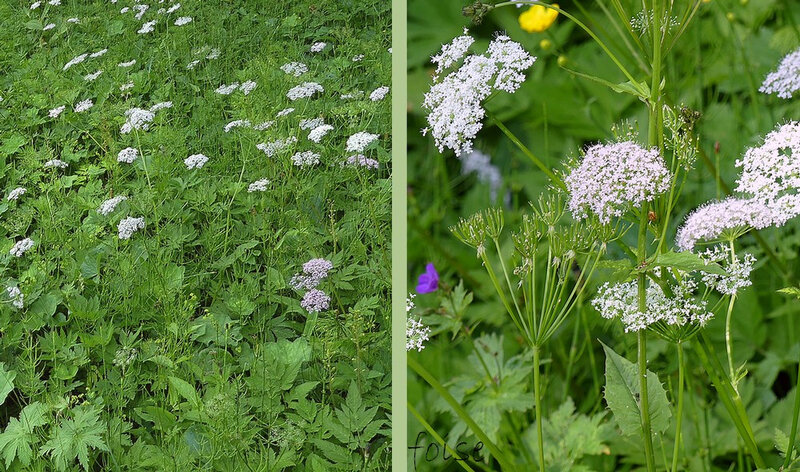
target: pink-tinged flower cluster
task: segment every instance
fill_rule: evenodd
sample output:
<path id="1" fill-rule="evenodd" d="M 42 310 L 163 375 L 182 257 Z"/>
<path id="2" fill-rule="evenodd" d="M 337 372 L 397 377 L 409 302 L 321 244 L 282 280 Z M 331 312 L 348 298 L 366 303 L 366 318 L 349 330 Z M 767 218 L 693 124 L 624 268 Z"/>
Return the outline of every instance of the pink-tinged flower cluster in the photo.
<path id="1" fill-rule="evenodd" d="M 315 289 L 328 275 L 329 271 L 333 268 L 333 263 L 323 258 L 315 258 L 310 260 L 303 265 L 303 273 L 295 274 L 289 282 L 292 287 L 297 290 L 308 289 Z"/>
<path id="2" fill-rule="evenodd" d="M 760 200 L 731 197 L 724 200 L 705 204 L 692 212 L 678 231 L 676 241 L 679 249 L 686 251 L 692 250 L 698 242 L 715 241 L 727 232 L 734 236 L 737 232 L 743 232 L 750 228 L 762 229 L 773 224 L 774 212 L 770 207 Z"/>
<path id="3" fill-rule="evenodd" d="M 308 311 L 310 313 L 315 313 L 327 310 L 329 307 L 330 297 L 321 290 L 317 289 L 312 289 L 305 293 L 301 302 L 301 307 Z"/>
<path id="4" fill-rule="evenodd" d="M 737 183 L 736 191 L 746 196 L 739 198 L 732 197 L 720 202 L 706 204 L 689 215 L 677 234 L 677 244 L 681 250 L 692 250 L 698 242 L 714 241 L 723 236 L 732 238 L 752 228 L 760 229 L 772 226 L 780 226 L 800 214 L 800 142 L 800 122 L 788 122 L 767 135 L 762 145 L 748 149 L 743 158 L 735 163 L 741 170 Z"/>
<path id="5" fill-rule="evenodd" d="M 569 207 L 575 218 L 584 218 L 591 212 L 597 215 L 601 222 L 608 223 L 612 217 L 621 217 L 631 206 L 637 207 L 669 189 L 671 175 L 657 149 L 648 150 L 631 141 L 615 143 L 593 145 L 586 150 L 585 155 L 578 165 L 571 170 L 565 181 L 570 196 Z"/>
<path id="6" fill-rule="evenodd" d="M 511 41 L 508 36 L 498 35 L 490 44 L 485 54 L 464 56 L 474 40 L 466 34 L 466 29 L 465 34 L 454 39 L 450 44 L 444 45 L 440 53 L 432 57 L 432 62 L 437 64 L 437 72 L 431 88 L 425 95 L 423 107 L 430 111 L 427 117 L 429 126 L 423 133 L 430 131 L 440 152 L 447 148 L 451 149 L 458 155 L 472 151 L 472 142 L 481 128 L 485 112 L 482 103 L 493 91 L 515 92 L 526 78 L 524 72 L 534 64 L 536 58 L 527 53 L 518 43 Z M 462 65 L 442 78 L 441 73 L 463 59 Z"/>
<path id="7" fill-rule="evenodd" d="M 776 70 L 767 75 L 759 90 L 763 93 L 768 94 L 776 94 L 779 98 L 789 99 L 798 90 L 800 90 L 800 48 L 784 57 Z"/>

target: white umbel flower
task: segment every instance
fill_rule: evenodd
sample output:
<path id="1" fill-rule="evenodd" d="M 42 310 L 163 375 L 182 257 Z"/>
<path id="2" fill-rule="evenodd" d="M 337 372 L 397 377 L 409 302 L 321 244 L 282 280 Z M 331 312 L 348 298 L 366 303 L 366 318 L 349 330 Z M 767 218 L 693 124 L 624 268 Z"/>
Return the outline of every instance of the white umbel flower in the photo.
<path id="1" fill-rule="evenodd" d="M 19 187 L 12 190 L 7 197 L 7 201 L 17 200 L 20 198 L 19 197 L 26 193 L 27 190 L 23 187 Z"/>
<path id="2" fill-rule="evenodd" d="M 255 81 L 249 80 L 241 84 L 239 88 L 243 93 L 244 95 L 248 95 L 251 92 L 257 87 L 257 83 Z"/>
<path id="3" fill-rule="evenodd" d="M 52 118 L 56 118 L 60 116 L 66 108 L 66 106 L 62 105 L 50 110 L 49 111 L 49 117 Z"/>
<path id="4" fill-rule="evenodd" d="M 291 101 L 295 101 L 299 99 L 311 97 L 317 93 L 321 93 L 324 92 L 324 88 L 320 84 L 313 82 L 307 82 L 294 87 L 289 90 L 286 95 Z"/>
<path id="5" fill-rule="evenodd" d="M 24 308 L 24 296 L 18 287 L 14 286 L 9 286 L 6 290 L 8 296 L 10 300 L 12 305 L 16 308 L 20 310 Z"/>
<path id="6" fill-rule="evenodd" d="M 34 241 L 29 238 L 25 238 L 13 244 L 15 245 L 10 249 L 10 254 L 16 257 L 20 257 L 28 251 L 34 246 Z"/>
<path id="7" fill-rule="evenodd" d="M 259 192 L 263 192 L 267 190 L 270 182 L 268 179 L 261 179 L 251 183 L 248 187 L 248 192 L 250 193 Z"/>
<path id="8" fill-rule="evenodd" d="M 315 128 L 308 134 L 308 139 L 316 143 L 319 143 L 325 135 L 334 129 L 332 125 L 322 125 Z"/>
<path id="9" fill-rule="evenodd" d="M 759 90 L 763 93 L 768 94 L 774 94 L 781 98 L 790 99 L 797 90 L 800 90 L 800 48 L 784 57 L 776 70 L 767 75 Z"/>
<path id="10" fill-rule="evenodd" d="M 291 62 L 284 65 L 280 67 L 281 71 L 287 74 L 295 77 L 299 77 L 309 71 L 306 64 L 298 62 Z"/>
<path id="11" fill-rule="evenodd" d="M 157 25 L 157 20 L 153 20 L 143 24 L 141 28 L 136 32 L 139 34 L 144 34 L 151 33 L 155 28 L 156 23 Z"/>
<path id="12" fill-rule="evenodd" d="M 47 161 L 46 161 L 43 166 L 45 168 L 58 168 L 62 169 L 68 167 L 67 163 L 59 159 L 52 159 Z"/>
<path id="13" fill-rule="evenodd" d="M 87 99 L 77 103 L 74 108 L 75 113 L 81 113 L 86 111 L 93 107 L 94 105 L 93 101 L 91 99 Z"/>
<path id="14" fill-rule="evenodd" d="M 123 134 L 127 134 L 134 130 L 145 130 L 149 129 L 149 123 L 151 123 L 155 116 L 152 111 L 135 107 L 125 111 L 126 121 L 119 131 Z"/>
<path id="15" fill-rule="evenodd" d="M 136 148 L 129 147 L 124 149 L 119 152 L 117 158 L 118 162 L 127 163 L 129 164 L 134 162 L 138 157 L 139 153 Z"/>
<path id="16" fill-rule="evenodd" d="M 84 76 L 84 80 L 90 82 L 96 80 L 103 72 L 102 70 L 98 70 L 93 73 L 88 74 Z"/>
<path id="17" fill-rule="evenodd" d="M 311 53 L 316 53 L 320 52 L 326 48 L 327 44 L 328 43 L 322 42 L 317 42 L 313 44 L 312 44 L 310 48 Z"/>
<path id="18" fill-rule="evenodd" d="M 97 210 L 99 214 L 105 216 L 113 212 L 121 202 L 127 200 L 127 196 L 120 196 L 122 195 L 108 199 L 101 203 Z"/>
<path id="19" fill-rule="evenodd" d="M 145 225 L 145 221 L 143 217 L 133 218 L 135 217 L 127 217 L 119 222 L 118 227 L 118 235 L 119 239 L 124 240 L 130 239 L 133 234 L 140 229 L 144 229 Z"/>
<path id="20" fill-rule="evenodd" d="M 620 217 L 631 207 L 637 207 L 669 189 L 671 179 L 671 175 L 657 149 L 648 150 L 631 141 L 609 144 L 599 144 L 589 147 L 578 165 L 572 169 L 564 181 L 570 196 L 569 207 L 575 218 L 585 218 L 590 211 L 598 216 L 601 222 L 608 223 L 612 217 Z"/>
<path id="21" fill-rule="evenodd" d="M 256 147 L 267 155 L 267 157 L 272 157 L 279 152 L 294 144 L 298 141 L 296 137 L 290 137 L 283 139 L 279 139 L 266 143 L 259 143 Z"/>
<path id="22" fill-rule="evenodd" d="M 209 158 L 202 154 L 195 154 L 191 155 L 184 160 L 184 162 L 188 169 L 199 169 L 203 167 L 207 162 Z"/>
<path id="23" fill-rule="evenodd" d="M 374 102 L 383 100 L 388 94 L 391 89 L 387 86 L 383 86 L 374 90 L 369 96 L 370 100 Z"/>
<path id="24" fill-rule="evenodd" d="M 311 151 L 307 151 L 303 152 L 299 152 L 294 154 L 291 158 L 292 161 L 295 166 L 300 167 L 312 166 L 318 164 L 320 161 L 320 155 Z"/>
<path id="25" fill-rule="evenodd" d="M 185 17 L 180 17 L 175 20 L 174 25 L 177 26 L 183 26 L 192 22 L 192 18 L 187 16 L 183 16 Z"/>
<path id="26" fill-rule="evenodd" d="M 676 243 L 679 249 L 690 252 L 699 242 L 714 242 L 722 240 L 724 235 L 728 234 L 730 238 L 734 238 L 752 228 L 760 229 L 773 225 L 775 218 L 775 212 L 763 201 L 756 199 L 747 199 L 730 197 L 722 201 L 707 203 L 693 211 L 686 219 L 684 223 L 677 232 Z"/>
<path id="27" fill-rule="evenodd" d="M 325 124 L 323 118 L 314 118 L 312 119 L 304 119 L 300 121 L 299 125 L 300 129 L 305 130 L 312 130 Z"/>
<path id="28" fill-rule="evenodd" d="M 132 60 L 125 62 L 121 62 L 117 64 L 117 66 L 123 68 L 127 68 L 132 66 L 136 64 L 136 59 L 132 59 Z"/>
<path id="29" fill-rule="evenodd" d="M 222 95 L 229 95 L 239 88 L 240 85 L 238 81 L 228 85 L 223 84 L 215 90 L 215 93 Z"/>
<path id="30" fill-rule="evenodd" d="M 380 135 L 366 132 L 359 132 L 350 136 L 347 141 L 346 146 L 346 150 L 350 152 L 362 153 L 370 144 L 378 139 Z"/>

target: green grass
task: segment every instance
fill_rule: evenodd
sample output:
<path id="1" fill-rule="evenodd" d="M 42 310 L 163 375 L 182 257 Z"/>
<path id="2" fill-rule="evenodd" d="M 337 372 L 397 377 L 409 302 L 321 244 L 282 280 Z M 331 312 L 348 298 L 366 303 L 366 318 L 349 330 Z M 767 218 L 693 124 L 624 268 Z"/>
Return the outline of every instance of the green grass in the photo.
<path id="1" fill-rule="evenodd" d="M 389 99 L 369 101 L 369 92 L 391 82 L 389 5 L 376 1 L 356 2 L 188 0 L 167 17 L 156 12 L 170 3 L 153 4 L 140 21 L 119 11 L 134 2 L 62 0 L 62 5 L 29 10 L 29 3 L 17 0 L 0 4 L 0 255 L 0 373 L 11 379 L 7 395 L 0 395 L 0 470 L 191 470 L 254 471 L 387 470 L 389 458 L 390 404 L 390 124 Z M 315 256 L 331 260 L 335 267 L 319 287 L 331 296 L 330 309 L 313 315 L 299 305 L 303 294 L 287 284 Z M 342 166 L 347 137 L 362 130 L 381 135 L 364 154 L 381 162 L 378 170 Z M 127 108 L 144 108 L 169 100 L 174 106 L 157 112 L 149 129 L 120 134 Z M 335 128 L 316 145 L 298 127 L 300 120 L 318 117 Z M 326 92 L 290 103 L 285 91 L 305 81 L 319 82 Z M 117 223 L 126 216 L 145 218 L 146 227 L 125 241 L 117 237 Z M 299 143 L 269 159 L 255 145 L 295 135 Z M 307 149 L 321 154 L 321 164 L 307 168 L 293 167 L 290 155 Z M 278 122 L 264 132 L 240 127 L 224 133 L 223 126 L 237 119 Z M 218 95 L 217 86 L 250 80 L 259 84 L 250 94 Z M 95 211 L 103 201 L 119 194 L 129 197 L 106 217 Z M 294 60 L 308 64 L 309 72 L 298 79 L 278 69 Z M 14 243 L 28 236 L 36 245 L 19 259 L 8 254 Z M 73 57 L 107 48 L 109 52 L 63 71 L 62 67 Z M 117 153 L 125 147 L 136 147 L 142 155 L 132 164 L 117 163 Z M 188 170 L 182 160 L 198 152 L 210 157 L 203 169 Z M 15 309 L 4 291 L 13 285 L 24 293 L 24 309 Z M 271 182 L 265 192 L 248 193 L 248 184 L 265 177 Z M 73 112 L 74 103 L 92 98 L 95 107 L 81 114 Z M 142 22 L 158 18 L 154 33 L 136 34 Z M 57 158 L 69 164 L 65 169 L 43 169 L 44 162 Z M 28 189 L 16 202 L 5 198 L 17 186 Z M 320 55 L 308 52 L 316 40 L 329 43 Z M 60 118 L 48 118 L 48 109 L 67 106 Z M 186 27 L 172 25 L 179 15 L 194 18 Z M 363 98 L 343 100 L 341 94 L 365 90 Z M 105 72 L 91 83 L 82 78 L 100 68 Z M 274 116 L 289 105 L 297 110 L 284 118 Z M 118 87 L 130 80 L 135 86 L 124 94 Z M 220 50 L 218 59 L 204 59 L 214 47 Z M 128 69 L 116 66 L 133 58 L 138 62 Z"/>
<path id="2" fill-rule="evenodd" d="M 411 314 L 432 328 L 432 340 L 421 353 L 409 353 L 460 402 L 463 408 L 501 450 L 523 470 L 537 470 L 531 353 L 511 321 L 475 251 L 460 242 L 448 231 L 459 219 L 489 207 L 504 207 L 507 231 L 519 229 L 521 217 L 550 184 L 547 177 L 487 118 L 474 146 L 489 155 L 504 179 L 497 198 L 492 199 L 489 186 L 472 175 L 462 175 L 460 162 L 450 153 L 440 155 L 431 139 L 418 133 L 426 125 L 422 97 L 432 81 L 429 58 L 467 26 L 478 40 L 474 49 L 482 52 L 495 31 L 504 31 L 538 58 L 523 87 L 514 94 L 497 94 L 485 106 L 551 169 L 563 170 L 563 163 L 587 144 L 613 139 L 611 126 L 625 121 L 639 125 L 642 142 L 646 142 L 647 108 L 638 99 L 569 73 L 564 67 L 620 84 L 627 80 L 589 37 L 561 15 L 550 30 L 532 35 L 521 30 L 516 19 L 521 10 L 510 7 L 491 12 L 478 27 L 459 14 L 466 1 L 452 0 L 439 2 L 409 1 L 409 276 L 412 283 L 428 262 L 434 262 L 442 277 L 439 292 L 415 297 L 417 308 Z M 758 86 L 784 55 L 800 46 L 800 9 L 795 2 L 777 0 L 721 1 L 706 2 L 666 63 L 665 102 L 701 112 L 695 131 L 702 152 L 685 185 L 668 233 L 672 235 L 687 213 L 709 199 L 724 196 L 736 178 L 735 160 L 779 123 L 800 118 L 800 99 L 783 100 L 757 93 Z M 618 321 L 604 321 L 589 303 L 598 284 L 613 278 L 609 269 L 595 279 L 587 295 L 549 343 L 542 362 L 545 458 L 550 470 L 642 471 L 645 460 L 640 436 L 622 437 L 603 397 L 605 355 L 600 340 L 628 359 L 636 359 L 636 336 L 624 333 Z M 776 471 L 783 460 L 776 448 L 790 431 L 800 348 L 796 301 L 775 291 L 796 283 L 800 274 L 800 224 L 796 219 L 783 227 L 759 232 L 763 245 L 752 234 L 740 239 L 741 248 L 759 258 L 750 287 L 739 294 L 732 325 L 735 363 L 745 364 L 749 373 L 739 386 L 762 455 Z M 687 378 L 680 471 L 755 470 L 692 344 L 686 346 Z M 408 401 L 428 425 L 409 415 L 408 442 L 413 447 L 418 434 L 431 426 L 452 447 L 464 440 L 469 450 L 480 438 L 420 376 L 409 373 Z M 678 375 L 675 347 L 651 335 L 648 344 L 648 369 L 657 372 L 671 406 L 672 417 L 664 433 L 653 436 L 657 469 L 671 465 Z M 557 3 L 596 30 L 640 81 L 648 78 L 598 5 L 610 2 L 566 1 Z M 417 452 L 417 471 L 463 470 L 457 462 L 421 459 L 425 447 L 436 441 L 429 434 Z M 724 363 L 724 309 L 704 330 Z M 498 464 L 484 447 L 485 462 L 467 463 L 476 470 L 498 470 Z M 511 237 L 501 239 L 505 256 L 514 252 Z M 622 1 L 628 11 L 639 11 L 643 2 Z M 609 259 L 625 258 L 617 247 L 610 247 Z M 766 256 L 765 246 L 775 253 L 778 263 Z M 635 233 L 626 239 L 636 245 Z M 675 1 L 678 9 L 688 2 Z"/>

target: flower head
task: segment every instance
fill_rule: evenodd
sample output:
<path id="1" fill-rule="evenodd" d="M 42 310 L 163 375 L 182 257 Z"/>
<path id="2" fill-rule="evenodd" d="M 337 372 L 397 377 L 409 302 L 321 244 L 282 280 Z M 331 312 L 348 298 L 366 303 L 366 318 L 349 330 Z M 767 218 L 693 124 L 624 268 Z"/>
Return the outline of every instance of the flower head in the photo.
<path id="1" fill-rule="evenodd" d="M 558 11 L 541 5 L 533 5 L 519 16 L 519 23 L 521 28 L 528 33 L 536 33 L 545 31 L 554 23 L 558 15 Z M 553 4 L 554 7 L 558 8 L 558 4 Z"/>
<path id="2" fill-rule="evenodd" d="M 424 343 L 429 340 L 430 332 L 431 332 L 430 328 L 424 325 L 421 319 L 415 319 L 410 316 L 407 320 L 406 341 L 406 350 L 409 351 L 415 350 L 419 352 L 425 348 Z"/>
<path id="3" fill-rule="evenodd" d="M 326 134 L 334 129 L 332 125 L 322 125 L 313 129 L 308 135 L 308 139 L 318 144 Z"/>
<path id="4" fill-rule="evenodd" d="M 746 199 L 730 197 L 722 201 L 707 203 L 693 211 L 686 219 L 684 223 L 677 232 L 676 242 L 679 249 L 687 251 L 692 250 L 698 242 L 711 242 L 720 240 L 726 234 L 733 238 L 745 232 L 750 228 L 761 229 L 774 224 L 775 213 L 765 202 L 755 199 Z"/>
<path id="5" fill-rule="evenodd" d="M 127 196 L 117 196 L 110 199 L 105 200 L 97 209 L 98 213 L 105 216 L 113 212 L 119 204 L 123 201 L 127 200 Z"/>
<path id="6" fill-rule="evenodd" d="M 139 154 L 137 149 L 129 147 L 120 151 L 117 158 L 118 162 L 128 163 L 128 164 L 132 163 L 137 159 Z"/>
<path id="7" fill-rule="evenodd" d="M 656 195 L 664 192 L 669 188 L 671 175 L 657 149 L 648 150 L 631 141 L 610 144 L 599 144 L 589 147 L 580 163 L 572 169 L 565 179 L 565 183 L 570 196 L 569 207 L 575 217 L 584 219 L 590 211 L 596 214 L 602 223 L 608 223 L 612 217 L 621 217 L 630 206 L 637 207 L 647 201 L 652 201 Z"/>
<path id="8" fill-rule="evenodd" d="M 27 190 L 23 187 L 19 187 L 14 189 L 8 194 L 7 199 L 8 201 L 17 200 L 19 199 L 19 197 L 26 193 Z"/>
<path id="9" fill-rule="evenodd" d="M 776 70 L 768 74 L 761 86 L 759 91 L 766 94 L 776 94 L 779 98 L 790 99 L 795 92 L 800 89 L 800 48 L 784 57 Z"/>
<path id="10" fill-rule="evenodd" d="M 441 153 L 446 148 L 451 149 L 458 155 L 471 151 L 473 140 L 481 128 L 485 112 L 482 103 L 492 92 L 497 90 L 512 93 L 517 90 L 525 78 L 524 72 L 534 64 L 536 58 L 529 55 L 520 45 L 504 35 L 499 35 L 490 43 L 486 53 L 482 55 L 469 55 L 464 58 L 461 66 L 443 77 L 440 74 L 463 57 L 471 43 L 465 34 L 444 47 L 439 55 L 433 56 L 432 61 L 437 64 L 437 72 L 431 88 L 425 95 L 423 107 L 430 111 L 427 117 L 429 127 L 422 132 L 430 131 Z"/>
<path id="11" fill-rule="evenodd" d="M 328 309 L 330 300 L 330 297 L 321 290 L 317 289 L 311 289 L 305 293 L 301 301 L 301 306 L 310 313 L 317 313 Z"/>
<path id="12" fill-rule="evenodd" d="M 143 217 L 133 218 L 135 217 L 127 217 L 119 222 L 118 227 L 118 235 L 119 239 L 126 240 L 130 239 L 133 234 L 137 231 L 145 227 L 145 221 Z"/>
<path id="13" fill-rule="evenodd" d="M 312 166 L 318 164 L 320 161 L 320 155 L 311 151 L 307 151 L 303 152 L 299 152 L 294 154 L 291 158 L 292 161 L 295 166 L 300 167 Z"/>
<path id="14" fill-rule="evenodd" d="M 15 245 L 10 249 L 10 254 L 16 257 L 20 257 L 34 246 L 34 241 L 29 238 L 25 238 L 13 244 Z"/>
<path id="15" fill-rule="evenodd" d="M 191 155 L 184 160 L 184 162 L 188 169 L 200 169 L 206 164 L 209 159 L 208 157 L 202 154 L 195 154 Z"/>
<path id="16" fill-rule="evenodd" d="M 306 82 L 289 90 L 286 95 L 289 99 L 293 101 L 304 98 L 309 98 L 315 94 L 324 92 L 324 88 L 320 84 L 313 82 Z"/>
<path id="17" fill-rule="evenodd" d="M 366 132 L 359 132 L 350 136 L 347 141 L 346 148 L 347 152 L 355 152 L 359 153 L 364 151 L 371 143 L 379 138 L 379 135 Z"/>
<path id="18" fill-rule="evenodd" d="M 427 263 L 425 272 L 419 275 L 418 279 L 418 283 L 416 287 L 416 291 L 421 294 L 434 292 L 438 289 L 439 275 L 433 263 Z"/>

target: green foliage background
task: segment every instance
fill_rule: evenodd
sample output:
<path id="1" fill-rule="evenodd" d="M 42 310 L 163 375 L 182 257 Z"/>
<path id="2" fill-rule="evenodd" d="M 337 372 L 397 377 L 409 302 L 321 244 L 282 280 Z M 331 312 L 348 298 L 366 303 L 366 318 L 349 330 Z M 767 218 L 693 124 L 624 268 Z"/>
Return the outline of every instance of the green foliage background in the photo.
<path id="1" fill-rule="evenodd" d="M 432 138 L 420 136 L 425 125 L 422 97 L 432 81 L 429 58 L 467 26 L 478 39 L 475 50 L 483 50 L 495 31 L 504 31 L 538 58 L 521 89 L 514 94 L 498 94 L 485 107 L 515 133 L 548 167 L 560 169 L 563 161 L 588 143 L 612 139 L 611 125 L 627 120 L 646 132 L 646 106 L 636 99 L 573 75 L 557 64 L 560 55 L 565 67 L 618 83 L 626 80 L 590 38 L 561 15 L 547 32 L 531 34 L 522 31 L 516 18 L 524 9 L 504 8 L 491 12 L 478 27 L 460 14 L 466 2 L 455 0 L 433 2 L 409 1 L 409 234 L 409 275 L 412 288 L 427 262 L 434 262 L 441 273 L 442 289 L 436 294 L 416 296 L 414 314 L 434 329 L 435 339 L 420 353 L 408 353 L 444 384 L 491 438 L 521 461 L 526 459 L 525 443 L 535 455 L 531 360 L 473 250 L 457 241 L 447 229 L 461 218 L 493 205 L 505 207 L 507 227 L 515 228 L 521 214 L 549 184 L 546 177 L 487 119 L 474 147 L 489 154 L 504 178 L 497 200 L 490 200 L 489 186 L 478 182 L 474 175 L 462 175 L 459 161 L 450 153 L 439 155 Z M 758 86 L 784 55 L 800 46 L 800 3 L 780 0 L 713 0 L 702 4 L 698 16 L 669 56 L 665 93 L 669 104 L 689 107 L 702 113 L 696 129 L 702 154 L 685 187 L 675 228 L 685 214 L 707 200 L 724 196 L 736 177 L 735 160 L 779 123 L 800 117 L 800 100 L 781 100 L 758 93 Z M 605 320 L 585 301 L 549 345 L 544 371 L 545 447 L 552 470 L 635 471 L 645 463 L 638 437 L 621 438 L 603 397 L 604 353 L 599 340 L 630 360 L 635 358 L 635 336 L 624 334 L 619 323 Z M 784 445 L 789 429 L 800 348 L 800 304 L 775 290 L 797 282 L 800 272 L 800 222 L 794 221 L 782 228 L 759 232 L 781 264 L 769 260 L 752 234 L 743 239 L 744 248 L 759 259 L 752 286 L 741 293 L 732 319 L 736 363 L 745 363 L 750 375 L 740 386 L 762 451 L 771 451 L 770 464 L 779 463 L 776 443 Z M 686 461 L 680 470 L 752 470 L 739 450 L 735 430 L 692 349 L 686 350 L 690 372 L 683 435 Z M 461 439 L 472 445 L 478 440 L 425 382 L 409 372 L 408 401 L 452 447 Z M 596 1 L 564 1 L 558 4 L 581 19 L 602 37 L 637 77 L 647 76 L 629 53 Z M 648 348 L 649 370 L 656 372 L 673 405 L 677 371 L 674 348 L 652 336 Z M 675 424 L 667 418 L 663 434 L 655 436 L 658 467 L 671 455 Z M 463 470 L 453 461 L 425 461 L 418 450 L 415 470 Z M 706 330 L 722 355 L 724 314 L 709 324 Z M 409 414 L 408 443 L 413 446 L 423 425 Z M 626 1 L 628 11 L 640 11 L 642 2 Z M 486 376 L 479 356 L 484 357 L 493 375 Z M 549 40 L 552 48 L 542 49 L 541 40 Z M 419 444 L 425 447 L 434 440 L 429 436 Z M 596 276 L 595 284 L 609 279 Z"/>
<path id="2" fill-rule="evenodd" d="M 239 471 L 388 470 L 390 397 L 390 101 L 340 100 L 342 94 L 391 84 L 390 5 L 382 1 L 185 0 L 177 12 L 162 18 L 155 11 L 171 3 L 153 4 L 141 22 L 119 10 L 135 2 L 67 1 L 31 10 L 29 1 L 0 2 L 0 185 L 0 375 L 0 470 Z M 321 287 L 332 297 L 330 311 L 309 316 L 287 281 L 313 256 L 331 259 L 335 268 Z M 312 79 L 327 89 L 321 97 L 290 103 L 298 110 L 265 132 L 239 128 L 225 134 L 222 126 L 235 119 L 264 122 L 289 105 L 288 88 Z M 346 138 L 359 130 L 381 134 L 381 139 L 366 152 L 381 163 L 378 171 L 341 166 Z M 149 131 L 120 135 L 125 110 L 171 100 L 174 108 L 159 112 Z M 336 128 L 319 145 L 306 140 L 297 128 L 300 118 L 322 117 Z M 298 148 L 268 159 L 255 144 L 298 134 Z M 115 233 L 120 218 L 143 215 L 148 226 L 124 242 Z M 294 167 L 288 157 L 296 150 L 313 150 L 322 154 L 322 164 L 308 170 Z M 222 84 L 255 80 L 259 86 L 250 94 L 217 95 L 214 90 Z M 308 63 L 311 71 L 300 79 L 285 75 L 278 67 L 293 60 Z M 144 156 L 131 165 L 117 163 L 116 154 L 127 145 L 143 149 Z M 116 194 L 130 197 L 107 217 L 96 213 L 98 204 Z M 76 55 L 108 48 L 108 54 L 63 71 L 61 67 Z M 9 284 L 18 285 L 25 295 L 25 309 L 13 309 L 4 293 Z M 14 242 L 29 235 L 37 245 L 20 259 L 8 254 Z M 189 172 L 182 161 L 195 152 L 211 157 L 204 168 Z M 203 61 L 191 71 L 185 65 L 206 55 L 212 47 L 221 49 L 220 59 Z M 267 192 L 247 193 L 248 183 L 264 178 L 272 180 Z M 89 97 L 96 105 L 84 114 L 73 113 L 71 105 Z M 70 164 L 65 170 L 43 169 L 43 163 L 57 157 Z M 28 192 L 16 202 L 5 200 L 10 189 L 24 185 Z M 142 22 L 158 17 L 154 33 L 136 34 Z M 62 104 L 68 108 L 59 119 L 48 119 L 48 110 Z M 330 43 L 319 56 L 308 52 L 315 40 Z M 81 78 L 98 68 L 106 71 L 92 83 Z M 136 83 L 129 96 L 118 90 L 128 79 Z M 174 19 L 186 15 L 194 22 L 175 28 Z M 128 70 L 115 66 L 134 57 L 138 63 Z M 80 17 L 80 25 L 67 24 L 69 17 Z M 51 20 L 57 28 L 42 31 Z M 350 59 L 364 53 L 361 63 Z"/>

